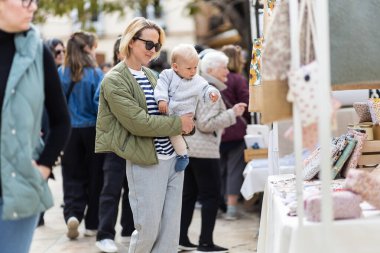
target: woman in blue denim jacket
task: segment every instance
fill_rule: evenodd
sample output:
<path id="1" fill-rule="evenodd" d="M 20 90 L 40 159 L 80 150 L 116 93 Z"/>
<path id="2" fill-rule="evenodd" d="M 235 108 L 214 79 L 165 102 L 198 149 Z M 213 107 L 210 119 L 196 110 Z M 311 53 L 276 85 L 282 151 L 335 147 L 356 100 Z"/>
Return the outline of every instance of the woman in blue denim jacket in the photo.
<path id="1" fill-rule="evenodd" d="M 82 32 L 73 33 L 67 43 L 67 53 L 65 56 L 64 64 L 58 69 L 63 89 L 66 97 L 71 119 L 72 131 L 71 137 L 62 157 L 62 167 L 64 198 L 64 217 L 68 228 L 67 237 L 71 239 L 75 239 L 79 236 L 78 227 L 80 222 L 85 218 L 85 236 L 95 236 L 98 225 L 98 215 L 99 197 L 102 186 L 103 178 L 102 169 L 103 159 L 103 155 L 94 153 L 95 133 L 95 129 L 98 106 L 100 83 L 103 77 L 102 71 L 97 67 L 94 52 L 97 46 L 97 41 L 96 36 L 90 33 Z"/>

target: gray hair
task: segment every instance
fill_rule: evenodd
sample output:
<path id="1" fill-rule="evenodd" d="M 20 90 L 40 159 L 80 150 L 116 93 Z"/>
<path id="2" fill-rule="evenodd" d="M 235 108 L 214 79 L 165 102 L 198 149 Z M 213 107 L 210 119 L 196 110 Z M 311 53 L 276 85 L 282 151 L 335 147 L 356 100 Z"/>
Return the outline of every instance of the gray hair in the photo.
<path id="1" fill-rule="evenodd" d="M 229 59 L 224 53 L 220 51 L 215 50 L 210 52 L 209 52 L 204 55 L 200 63 L 200 69 L 201 73 L 207 73 L 209 69 L 214 69 L 220 67 L 221 65 L 225 65 L 227 66 Z"/>

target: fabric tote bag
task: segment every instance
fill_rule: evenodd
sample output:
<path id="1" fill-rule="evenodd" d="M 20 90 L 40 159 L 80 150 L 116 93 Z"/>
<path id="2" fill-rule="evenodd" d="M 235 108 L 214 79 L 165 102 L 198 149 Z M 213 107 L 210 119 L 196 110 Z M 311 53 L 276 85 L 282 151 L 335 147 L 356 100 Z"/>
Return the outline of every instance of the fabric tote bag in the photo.
<path id="1" fill-rule="evenodd" d="M 300 41 L 299 46 L 303 43 L 305 44 L 306 56 L 305 60 L 306 64 L 297 69 L 290 70 L 288 74 L 288 79 L 289 91 L 287 95 L 287 99 L 295 104 L 300 114 L 301 125 L 305 127 L 317 122 L 318 118 L 318 102 L 317 91 L 319 83 L 319 65 L 317 61 L 311 59 L 311 55 L 315 55 L 315 50 L 314 45 L 317 45 L 317 41 L 314 12 L 314 7 L 311 0 L 301 0 L 300 7 L 300 14 L 298 29 L 298 40 Z M 301 37 L 301 32 L 303 24 L 306 30 L 305 37 Z M 301 63 L 303 61 L 299 59 Z"/>
<path id="2" fill-rule="evenodd" d="M 261 119 L 262 123 L 269 123 L 281 120 L 292 118 L 292 103 L 286 99 L 289 90 L 288 81 L 288 72 L 290 69 L 291 55 L 290 32 L 289 4 L 287 0 L 277 2 L 273 12 L 272 17 L 264 38 L 262 57 L 262 81 L 260 86 L 254 88 L 257 94 L 252 97 L 263 96 L 258 101 L 257 111 L 261 112 Z M 314 59 L 314 55 L 313 50 L 306 50 L 307 44 L 301 41 L 300 46 L 301 63 L 305 63 L 305 58 Z M 302 23 L 300 30 L 300 35 L 302 39 L 306 36 L 306 25 Z M 302 15 L 307 15 L 306 10 L 301 10 Z"/>
<path id="3" fill-rule="evenodd" d="M 287 119 L 292 117 L 292 104 L 286 100 L 286 95 L 288 91 L 287 79 L 287 75 L 290 65 L 290 32 L 289 9 L 288 1 L 278 1 L 273 11 L 273 13 L 264 38 L 262 58 L 262 80 L 261 85 L 254 87 L 252 91 L 256 93 L 252 97 L 258 99 L 254 110 L 261 112 L 261 122 L 265 124 L 281 120 Z"/>

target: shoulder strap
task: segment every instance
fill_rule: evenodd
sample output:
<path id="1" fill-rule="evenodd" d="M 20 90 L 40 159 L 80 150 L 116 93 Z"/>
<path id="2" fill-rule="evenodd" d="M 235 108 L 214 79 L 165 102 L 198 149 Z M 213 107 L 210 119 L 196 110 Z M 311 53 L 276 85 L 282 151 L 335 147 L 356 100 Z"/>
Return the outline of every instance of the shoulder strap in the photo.
<path id="1" fill-rule="evenodd" d="M 69 88 L 66 94 L 66 102 L 68 103 L 70 95 L 71 95 L 73 88 L 75 84 L 75 82 L 73 81 L 71 81 Z"/>
<path id="2" fill-rule="evenodd" d="M 68 104 L 69 98 L 73 90 L 75 83 L 74 81 L 71 81 L 69 88 L 66 94 L 66 101 Z M 95 79 L 99 78 L 99 77 L 94 67 L 94 73 Z"/>

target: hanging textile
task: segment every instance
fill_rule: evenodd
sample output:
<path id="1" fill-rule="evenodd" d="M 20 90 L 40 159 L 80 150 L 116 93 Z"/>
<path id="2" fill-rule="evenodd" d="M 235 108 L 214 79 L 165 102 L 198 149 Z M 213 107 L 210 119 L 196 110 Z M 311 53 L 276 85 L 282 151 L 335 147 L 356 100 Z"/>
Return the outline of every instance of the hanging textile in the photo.
<path id="1" fill-rule="evenodd" d="M 288 2 L 285 0 L 283 1 L 277 1 L 271 17 L 266 21 L 268 25 L 265 31 L 264 38 L 262 56 L 262 80 L 260 85 L 254 85 L 250 87 L 251 95 L 252 99 L 250 101 L 249 110 L 261 113 L 261 123 L 269 123 L 280 120 L 290 118 L 292 114 L 292 106 L 286 99 L 286 95 L 288 91 L 286 76 L 290 62 L 290 42 L 288 34 L 289 30 L 289 13 Z M 264 65 L 269 66 L 264 69 Z M 268 12 L 269 6 L 266 11 Z"/>
<path id="2" fill-rule="evenodd" d="M 261 82 L 261 73 L 260 75 L 261 69 L 261 62 L 262 46 L 263 38 L 257 38 L 253 40 L 253 44 L 251 60 L 250 65 L 250 72 L 249 85 L 259 85 Z"/>
<path id="3" fill-rule="evenodd" d="M 379 27 L 380 21 L 380 1 L 376 0 L 367 0 L 363 1 L 351 0 L 335 0 L 329 2 L 330 43 L 331 77 L 332 89 L 336 90 L 345 89 L 351 89 L 380 88 L 380 62 L 379 51 L 380 31 Z"/>

